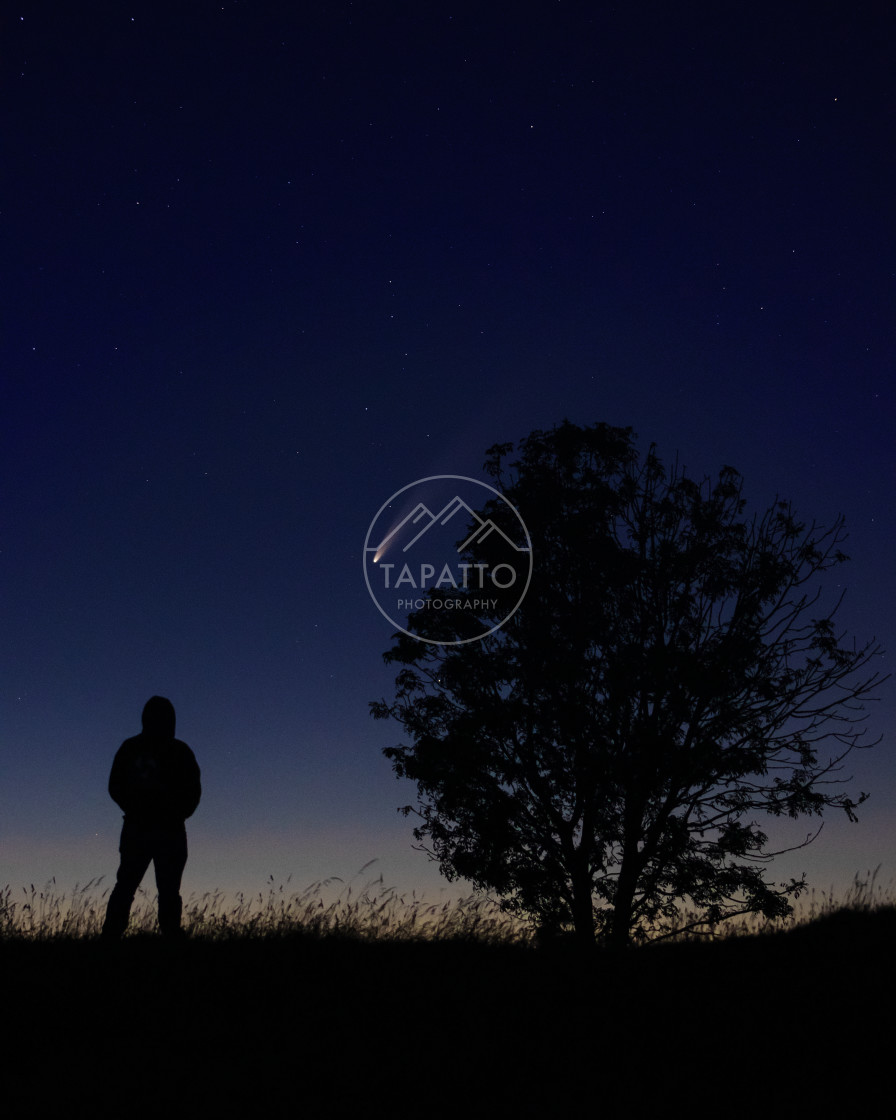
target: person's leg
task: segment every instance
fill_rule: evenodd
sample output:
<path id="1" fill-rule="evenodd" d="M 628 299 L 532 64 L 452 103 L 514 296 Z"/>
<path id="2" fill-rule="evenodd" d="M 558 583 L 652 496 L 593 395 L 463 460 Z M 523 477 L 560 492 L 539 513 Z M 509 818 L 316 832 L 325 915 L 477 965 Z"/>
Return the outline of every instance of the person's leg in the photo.
<path id="1" fill-rule="evenodd" d="M 154 850 L 154 864 L 159 903 L 159 925 L 161 933 L 165 936 L 177 936 L 181 931 L 182 901 L 180 891 L 182 876 L 187 859 L 187 843 L 185 826 L 181 825 L 160 831 Z"/>
<path id="2" fill-rule="evenodd" d="M 119 850 L 121 858 L 115 885 L 109 898 L 102 934 L 104 938 L 119 939 L 124 933 L 128 924 L 131 906 L 136 892 L 152 858 L 152 851 L 145 831 L 125 820 L 122 830 Z"/>

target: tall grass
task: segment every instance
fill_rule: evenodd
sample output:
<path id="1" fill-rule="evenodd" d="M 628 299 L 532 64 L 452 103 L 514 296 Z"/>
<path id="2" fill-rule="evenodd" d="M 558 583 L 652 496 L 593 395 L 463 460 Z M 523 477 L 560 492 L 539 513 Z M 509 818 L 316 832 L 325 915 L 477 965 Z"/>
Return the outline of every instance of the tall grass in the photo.
<path id="1" fill-rule="evenodd" d="M 503 913 L 496 904 L 480 895 L 434 903 L 415 893 L 402 894 L 385 885 L 381 875 L 359 889 L 338 879 L 321 880 L 298 892 L 289 890 L 289 882 L 277 886 L 271 877 L 266 890 L 250 897 L 239 894 L 228 904 L 220 892 L 208 893 L 185 904 L 184 925 L 192 935 L 208 938 L 307 936 L 399 941 L 464 939 L 482 942 L 516 943 L 528 940 L 526 928 Z"/>
<path id="2" fill-rule="evenodd" d="M 182 924 L 191 937 L 210 941 L 304 936 L 312 938 L 337 937 L 368 941 L 433 941 L 460 940 L 499 944 L 530 945 L 538 941 L 534 929 L 501 911 L 496 902 L 477 895 L 431 903 L 415 892 L 400 894 L 377 877 L 360 886 L 334 878 L 321 880 L 298 892 L 270 877 L 264 891 L 249 895 L 212 891 L 186 898 Z M 33 940 L 89 939 L 99 937 L 109 892 L 100 878 L 74 888 L 69 896 L 58 889 L 54 878 L 40 890 L 32 884 L 15 892 L 9 885 L 0 890 L 0 940 Z M 760 915 L 748 915 L 699 933 L 687 932 L 680 939 L 712 940 L 780 932 L 843 912 L 871 912 L 896 906 L 896 893 L 892 882 L 884 888 L 878 881 L 879 868 L 856 877 L 844 896 L 831 890 L 811 891 L 797 902 L 791 918 L 769 922 Z M 140 888 L 132 910 L 128 935 L 152 934 L 157 930 L 156 895 Z M 685 928 L 693 917 L 683 910 L 681 924 Z"/>
<path id="3" fill-rule="evenodd" d="M 98 898 L 96 893 L 102 880 L 92 880 L 82 887 L 76 885 L 69 897 L 58 890 L 55 879 L 51 879 L 41 890 L 32 884 L 15 892 L 8 884 L 0 892 L 0 939 L 16 938 L 41 940 L 45 939 L 90 937 L 98 933 L 104 917 L 106 892 Z"/>
<path id="4" fill-rule="evenodd" d="M 734 918 L 715 927 L 702 927 L 680 935 L 672 934 L 669 940 L 721 940 L 743 936 L 757 936 L 782 932 L 845 913 L 867 913 L 896 908 L 896 888 L 892 880 L 884 887 L 878 880 L 880 866 L 861 875 L 857 873 L 850 887 L 844 892 L 838 892 L 832 887 L 826 891 L 811 888 L 794 902 L 793 912 L 789 917 L 778 919 L 767 919 L 761 914 L 748 914 Z M 681 928 L 687 928 L 697 915 L 684 909 L 681 916 Z"/>
<path id="5" fill-rule="evenodd" d="M 229 897 L 219 890 L 189 896 L 184 903 L 183 926 L 191 937 L 212 940 L 298 936 L 400 941 L 430 940 L 474 940 L 481 943 L 522 944 L 531 938 L 527 929 L 480 895 L 433 903 L 413 892 L 404 895 L 385 885 L 381 876 L 359 887 L 336 878 L 321 880 L 300 891 L 290 890 L 290 881 L 277 885 L 271 876 L 265 891 L 249 896 L 242 893 Z M 69 896 L 58 890 L 54 878 L 40 891 L 33 884 L 17 893 L 8 885 L 0 891 L 0 939 L 54 940 L 98 937 L 101 930 L 109 892 L 98 878 L 74 889 Z M 133 906 L 127 935 L 149 934 L 157 931 L 156 896 L 140 887 Z"/>

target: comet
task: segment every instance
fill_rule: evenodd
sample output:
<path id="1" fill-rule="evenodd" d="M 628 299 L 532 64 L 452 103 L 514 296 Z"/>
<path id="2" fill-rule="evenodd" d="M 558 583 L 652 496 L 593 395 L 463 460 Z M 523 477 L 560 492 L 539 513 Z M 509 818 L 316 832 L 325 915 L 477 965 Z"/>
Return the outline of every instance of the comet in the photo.
<path id="1" fill-rule="evenodd" d="M 435 517 L 423 503 L 418 503 L 415 507 L 392 527 L 377 547 L 373 559 L 374 564 L 380 560 L 392 542 L 392 539 L 405 524 L 417 524 L 422 518 L 426 518 L 431 525 Z M 405 552 L 414 542 L 416 538 L 405 545 Z"/>

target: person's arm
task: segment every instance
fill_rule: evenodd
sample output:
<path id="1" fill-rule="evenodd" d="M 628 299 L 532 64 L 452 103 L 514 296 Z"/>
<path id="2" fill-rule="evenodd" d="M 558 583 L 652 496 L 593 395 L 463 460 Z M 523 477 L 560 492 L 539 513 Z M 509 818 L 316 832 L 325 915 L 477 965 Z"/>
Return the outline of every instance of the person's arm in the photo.
<path id="1" fill-rule="evenodd" d="M 124 812 L 127 812 L 126 804 L 128 797 L 127 779 L 126 775 L 125 744 L 123 744 L 116 753 L 111 770 L 108 785 L 109 794 Z"/>
<path id="2" fill-rule="evenodd" d="M 182 765 L 181 796 L 181 809 L 184 819 L 188 819 L 194 813 L 200 802 L 201 792 L 200 769 L 192 751 L 186 744 L 182 744 L 183 748 Z"/>

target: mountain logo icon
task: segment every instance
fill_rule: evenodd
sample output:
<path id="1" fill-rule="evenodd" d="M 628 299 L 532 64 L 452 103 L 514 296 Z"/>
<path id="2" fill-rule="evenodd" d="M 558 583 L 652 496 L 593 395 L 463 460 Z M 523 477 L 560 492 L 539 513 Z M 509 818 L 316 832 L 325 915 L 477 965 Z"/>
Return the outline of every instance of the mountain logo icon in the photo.
<path id="1" fill-rule="evenodd" d="M 491 519 L 484 520 L 462 499 L 456 495 L 437 514 L 433 515 L 424 504 L 420 503 L 388 533 L 375 549 L 377 559 L 396 541 L 403 542 L 405 535 L 410 537 L 401 546 L 401 552 L 406 553 L 412 548 L 435 526 L 443 527 L 459 515 L 466 515 L 468 525 L 471 521 L 476 526 L 467 538 L 461 542 L 456 550 L 461 554 L 475 542 L 482 542 L 494 533 L 498 534 L 510 548 L 520 551 L 528 551 L 510 539 Z M 406 531 L 409 527 L 415 531 L 412 535 Z"/>

